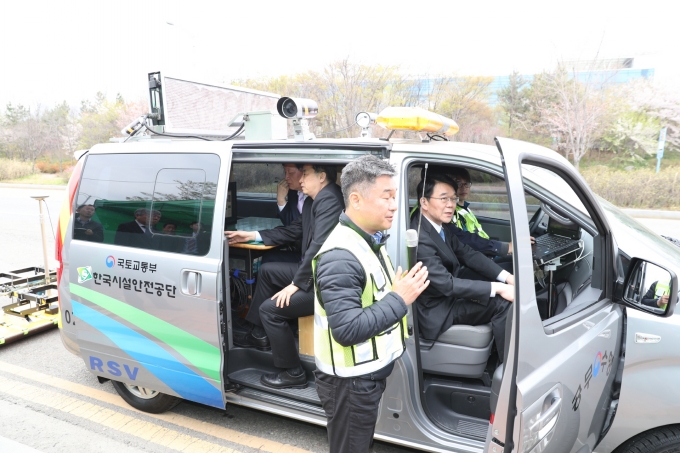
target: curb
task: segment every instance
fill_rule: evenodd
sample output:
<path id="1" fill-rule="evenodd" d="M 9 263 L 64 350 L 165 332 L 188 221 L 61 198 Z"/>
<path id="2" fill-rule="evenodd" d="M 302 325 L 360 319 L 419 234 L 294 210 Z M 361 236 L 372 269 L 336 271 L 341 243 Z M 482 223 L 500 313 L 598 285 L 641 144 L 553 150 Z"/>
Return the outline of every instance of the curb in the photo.
<path id="1" fill-rule="evenodd" d="M 0 183 L 0 188 L 30 189 L 51 190 L 66 190 L 68 186 L 66 185 L 39 185 L 35 184 L 5 183 Z"/>
<path id="2" fill-rule="evenodd" d="M 680 220 L 680 211 L 670 211 L 654 210 L 632 209 L 620 209 L 625 213 L 630 216 L 634 218 L 648 218 L 659 219 L 676 220 Z"/>

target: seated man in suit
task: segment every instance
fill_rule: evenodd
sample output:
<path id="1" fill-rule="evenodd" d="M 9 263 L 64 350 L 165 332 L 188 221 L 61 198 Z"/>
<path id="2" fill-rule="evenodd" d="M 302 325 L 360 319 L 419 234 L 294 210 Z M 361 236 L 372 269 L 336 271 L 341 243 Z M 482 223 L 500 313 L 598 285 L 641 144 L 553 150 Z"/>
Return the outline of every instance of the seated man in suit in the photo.
<path id="1" fill-rule="evenodd" d="M 423 217 L 421 221 L 416 215 L 412 220 L 411 228 L 417 229 L 420 221 L 420 230 L 417 257 L 429 271 L 430 286 L 419 296 L 416 302 L 420 334 L 426 339 L 435 340 L 454 324 L 477 325 L 491 323 L 499 358 L 503 361 L 506 317 L 510 304 L 514 299 L 514 277 L 482 254 L 463 244 L 448 229 L 442 226 L 450 223 L 455 210 L 456 196 L 453 181 L 442 175 L 434 175 L 419 183 L 418 194 L 422 194 L 424 185 L 424 196 L 419 199 Z M 461 264 L 471 269 L 490 281 L 470 280 L 459 278 Z"/>
<path id="2" fill-rule="evenodd" d="M 313 315 L 314 303 L 312 273 L 312 260 L 332 230 L 338 223 L 339 216 L 345 207 L 340 187 L 336 183 L 337 172 L 334 166 L 305 164 L 300 186 L 308 197 L 304 203 L 301 217 L 286 226 L 258 232 L 236 231 L 225 231 L 230 244 L 260 239 L 267 245 L 280 245 L 301 241 L 302 261 L 297 263 L 283 262 L 267 262 L 260 267 L 256 288 L 246 320 L 252 323 L 252 328 L 245 334 L 234 333 L 234 345 L 244 347 L 253 347 L 263 350 L 272 349 L 274 365 L 283 370 L 278 373 L 263 375 L 261 380 L 264 385 L 276 388 L 304 388 L 307 384 L 307 379 L 301 364 L 295 342 L 288 320 Z"/>
<path id="3" fill-rule="evenodd" d="M 160 211 L 154 210 L 149 217 L 149 210 L 142 208 L 138 208 L 134 213 L 135 220 L 120 224 L 117 229 L 114 239 L 114 244 L 132 247 L 143 248 L 153 248 L 153 228 L 161 218 L 162 215 Z"/>
<path id="4" fill-rule="evenodd" d="M 277 189 L 277 195 L 278 215 L 284 226 L 288 226 L 301 215 L 304 201 L 307 197 L 301 189 L 300 181 L 302 176 L 302 165 L 287 163 L 283 165 L 285 176 L 278 184 Z"/>
<path id="5" fill-rule="evenodd" d="M 308 196 L 301 190 L 302 164 L 297 164 L 287 163 L 283 165 L 285 176 L 278 184 L 277 189 L 277 197 L 278 215 L 284 226 L 288 226 L 301 216 L 304 202 Z M 262 258 L 262 265 L 271 262 L 286 262 L 299 263 L 301 258 L 300 250 L 302 245 L 297 241 L 284 250 L 271 250 L 264 254 Z"/>

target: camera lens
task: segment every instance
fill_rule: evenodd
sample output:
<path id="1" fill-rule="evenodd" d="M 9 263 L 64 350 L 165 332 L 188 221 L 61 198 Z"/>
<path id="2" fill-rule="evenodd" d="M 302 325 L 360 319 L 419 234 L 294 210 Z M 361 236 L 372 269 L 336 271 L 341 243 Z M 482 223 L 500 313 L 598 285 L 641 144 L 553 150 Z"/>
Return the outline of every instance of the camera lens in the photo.
<path id="1" fill-rule="evenodd" d="M 297 113 L 297 107 L 295 103 L 292 99 L 287 99 L 283 104 L 281 108 L 282 111 L 284 116 L 290 118 L 295 117 Z"/>

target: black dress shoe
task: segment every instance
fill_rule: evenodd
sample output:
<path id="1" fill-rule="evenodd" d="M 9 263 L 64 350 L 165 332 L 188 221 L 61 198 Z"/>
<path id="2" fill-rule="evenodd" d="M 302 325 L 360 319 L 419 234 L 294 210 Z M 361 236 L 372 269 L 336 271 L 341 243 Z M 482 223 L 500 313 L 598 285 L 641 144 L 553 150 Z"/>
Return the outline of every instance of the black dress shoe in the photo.
<path id="1" fill-rule="evenodd" d="M 261 383 L 267 387 L 279 389 L 294 388 L 302 389 L 307 387 L 307 380 L 305 372 L 298 376 L 293 376 L 288 373 L 289 372 L 285 370 L 278 373 L 264 374 L 261 378 Z"/>
<path id="2" fill-rule="evenodd" d="M 249 332 L 241 333 L 235 332 L 233 338 L 233 342 L 235 346 L 247 348 L 255 348 L 263 351 L 267 351 L 271 350 L 271 346 L 268 337 L 258 338 L 253 335 L 252 331 L 247 331 Z"/>

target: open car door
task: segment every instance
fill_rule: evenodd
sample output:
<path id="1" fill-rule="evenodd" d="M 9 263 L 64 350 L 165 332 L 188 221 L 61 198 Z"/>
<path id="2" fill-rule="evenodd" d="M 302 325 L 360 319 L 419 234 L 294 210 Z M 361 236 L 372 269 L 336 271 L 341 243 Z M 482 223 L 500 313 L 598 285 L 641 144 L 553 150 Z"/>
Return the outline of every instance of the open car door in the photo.
<path id="1" fill-rule="evenodd" d="M 619 360 L 623 327 L 622 306 L 611 302 L 615 277 L 613 271 L 614 248 L 612 236 L 603 212 L 578 173 L 563 159 L 551 150 L 524 142 L 500 138 L 495 140 L 502 157 L 510 206 L 516 291 L 508 328 L 504 368 L 497 405 L 493 410 L 486 451 L 498 453 L 502 451 L 555 453 L 592 451 L 611 422 L 615 407 L 610 398 Z M 534 264 L 524 190 L 553 206 L 562 206 L 562 214 L 575 210 L 554 187 L 543 188 L 527 179 L 528 169 L 537 167 L 551 172 L 573 191 L 588 212 L 582 213 L 581 224 L 585 218 L 592 243 L 592 275 L 587 284 L 589 288 L 574 306 L 557 315 L 542 318 L 538 308 L 534 272 Z"/>

